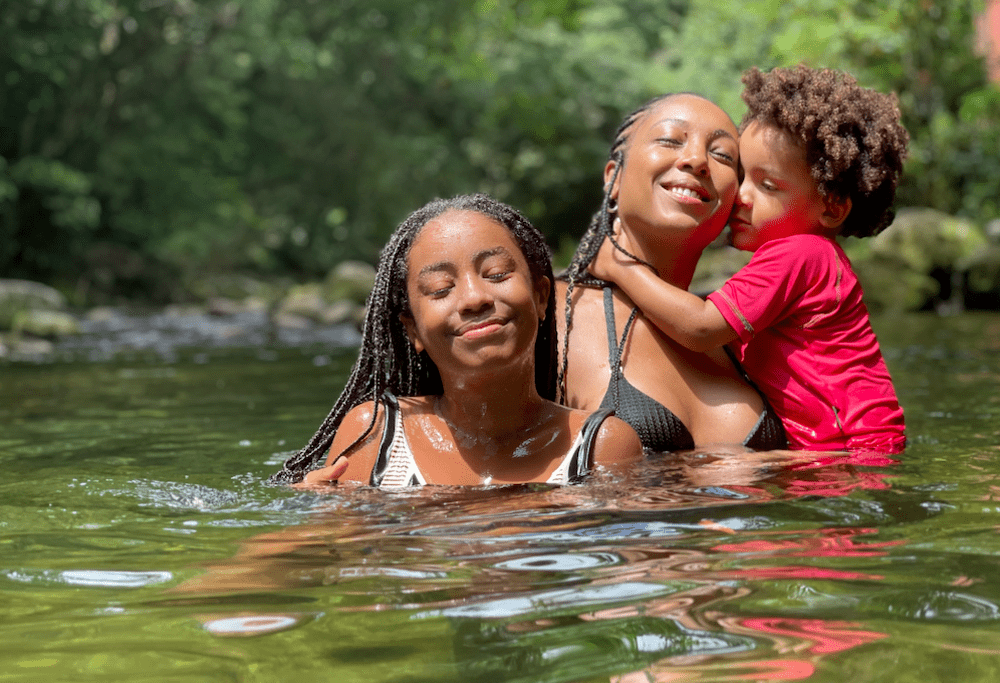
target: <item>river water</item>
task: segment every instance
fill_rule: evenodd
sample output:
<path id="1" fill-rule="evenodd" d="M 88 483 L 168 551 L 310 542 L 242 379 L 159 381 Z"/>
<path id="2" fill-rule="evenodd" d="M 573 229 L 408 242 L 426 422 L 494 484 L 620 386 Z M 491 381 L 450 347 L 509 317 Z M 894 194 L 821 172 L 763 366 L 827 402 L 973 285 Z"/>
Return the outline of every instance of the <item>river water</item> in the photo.
<path id="1" fill-rule="evenodd" d="M 338 394 L 355 353 L 349 335 L 289 344 L 271 338 L 253 349 L 206 346 L 67 354 L 52 362 L 0 365 L 0 667 L 0 681 L 366 681 L 741 681 L 745 680 L 996 681 L 1000 675 L 1000 315 L 989 313 L 942 318 L 920 314 L 874 320 L 906 414 L 911 446 L 898 458 L 824 457 L 794 460 L 769 454 L 741 457 L 709 452 L 653 458 L 626 481 L 561 488 L 431 489 L 401 493 L 341 489 L 322 495 L 265 486 L 262 481 L 312 433 Z"/>

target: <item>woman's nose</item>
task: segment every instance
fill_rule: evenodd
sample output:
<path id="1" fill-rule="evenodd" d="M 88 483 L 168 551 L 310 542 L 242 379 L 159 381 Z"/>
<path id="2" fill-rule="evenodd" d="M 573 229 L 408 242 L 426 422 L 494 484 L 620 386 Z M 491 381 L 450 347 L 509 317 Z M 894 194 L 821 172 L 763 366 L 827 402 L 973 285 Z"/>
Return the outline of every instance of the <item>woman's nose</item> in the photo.
<path id="1" fill-rule="evenodd" d="M 681 151 L 681 156 L 679 162 L 681 168 L 688 169 L 692 172 L 699 175 L 707 173 L 708 169 L 707 156 L 707 150 L 696 144 L 687 144 Z"/>

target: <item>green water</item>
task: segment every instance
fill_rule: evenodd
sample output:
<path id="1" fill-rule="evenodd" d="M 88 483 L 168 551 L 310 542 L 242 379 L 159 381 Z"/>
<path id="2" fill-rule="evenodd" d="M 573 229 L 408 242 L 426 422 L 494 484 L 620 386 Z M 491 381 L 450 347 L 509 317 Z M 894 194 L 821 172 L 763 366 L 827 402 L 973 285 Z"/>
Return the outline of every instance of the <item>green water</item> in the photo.
<path id="1" fill-rule="evenodd" d="M 318 349 L 190 350 L 169 361 L 140 353 L 101 363 L 0 364 L 0 661 L 0 681 L 727 681 L 736 680 L 991 681 L 1000 679 L 1000 532 L 1000 315 L 967 314 L 950 318 L 918 315 L 874 321 L 906 413 L 911 446 L 896 460 L 853 458 L 797 463 L 767 458 L 737 461 L 709 453 L 655 460 L 626 482 L 555 489 L 431 490 L 395 494 L 341 490 L 325 496 L 263 486 L 261 481 L 312 432 L 336 397 L 355 352 Z"/>

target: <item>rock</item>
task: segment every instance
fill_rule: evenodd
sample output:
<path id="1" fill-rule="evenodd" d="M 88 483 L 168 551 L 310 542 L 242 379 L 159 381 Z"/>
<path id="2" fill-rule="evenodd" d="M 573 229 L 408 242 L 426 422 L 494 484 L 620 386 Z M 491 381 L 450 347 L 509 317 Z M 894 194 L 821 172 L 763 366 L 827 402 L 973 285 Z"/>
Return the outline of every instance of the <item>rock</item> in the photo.
<path id="1" fill-rule="evenodd" d="M 868 240 L 871 254 L 899 262 L 915 272 L 929 273 L 935 268 L 953 269 L 960 260 L 968 258 L 988 246 L 988 241 L 983 231 L 970 220 L 952 216 L 934 209 L 922 208 L 905 208 L 899 210 L 893 223 L 882 233 Z"/>
<path id="2" fill-rule="evenodd" d="M 323 287 L 325 299 L 330 302 L 341 300 L 348 300 L 361 305 L 365 304 L 375 281 L 376 269 L 368 263 L 357 261 L 344 261 L 339 264 L 328 274 Z"/>
<path id="3" fill-rule="evenodd" d="M 225 297 L 218 296 L 209 298 L 206 302 L 207 313 L 211 315 L 220 317 L 236 315 L 247 310 L 245 305 L 239 301 Z"/>
<path id="4" fill-rule="evenodd" d="M 0 279 L 0 329 L 11 329 L 15 315 L 19 312 L 29 310 L 59 311 L 65 307 L 66 303 L 62 294 L 49 286 L 26 280 Z"/>
<path id="5" fill-rule="evenodd" d="M 80 333 L 79 327 L 75 318 L 67 313 L 59 311 L 37 310 L 22 310 L 15 315 L 12 324 L 13 331 L 43 338 L 56 338 Z"/>
<path id="6" fill-rule="evenodd" d="M 248 276 L 236 274 L 219 274 L 192 280 L 186 284 L 186 289 L 196 297 L 206 301 L 218 297 L 235 301 L 241 301 L 251 297 L 272 301 L 277 299 L 283 289 L 281 285 L 265 282 Z"/>
<path id="7" fill-rule="evenodd" d="M 106 323 L 119 320 L 121 316 L 115 309 L 105 306 L 101 306 L 90 309 L 84 316 L 86 320 L 91 322 Z"/>
<path id="8" fill-rule="evenodd" d="M 329 303 L 324 297 L 322 287 L 317 284 L 304 284 L 292 288 L 278 306 L 278 314 L 291 315 L 305 318 L 315 321 L 320 321 Z"/>
<path id="9" fill-rule="evenodd" d="M 44 359 L 52 354 L 55 347 L 52 342 L 44 339 L 25 338 L 18 336 L 12 336 L 4 337 L 0 336 L 0 358 L 16 361 L 28 361 Z"/>
<path id="10" fill-rule="evenodd" d="M 288 312 L 278 311 L 272 318 L 273 323 L 278 327 L 287 329 L 300 330 L 309 329 L 312 325 L 312 321 L 310 318 Z"/>
<path id="11" fill-rule="evenodd" d="M 843 245 L 865 290 L 865 301 L 872 311 L 891 311 L 914 310 L 933 307 L 939 310 L 960 310 L 962 306 L 964 272 L 984 260 L 990 249 L 990 242 L 984 231 L 972 221 L 927 208 L 904 208 L 899 210 L 894 222 L 882 233 L 872 238 L 842 240 Z M 976 282 L 985 282 L 993 276 L 981 275 Z"/>
<path id="12" fill-rule="evenodd" d="M 327 325 L 332 325 L 341 324 L 347 322 L 355 323 L 358 316 L 358 309 L 361 309 L 361 315 L 363 320 L 363 315 L 364 307 L 357 304 L 351 301 L 343 300 L 331 304 L 326 307 L 322 313 L 320 322 Z"/>

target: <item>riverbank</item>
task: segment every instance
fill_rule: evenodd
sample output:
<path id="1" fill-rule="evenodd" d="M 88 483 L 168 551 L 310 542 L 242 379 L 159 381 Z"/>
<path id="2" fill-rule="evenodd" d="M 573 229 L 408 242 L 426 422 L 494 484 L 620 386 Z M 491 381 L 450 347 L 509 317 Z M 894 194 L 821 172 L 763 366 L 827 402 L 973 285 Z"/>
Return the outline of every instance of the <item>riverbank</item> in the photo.
<path id="1" fill-rule="evenodd" d="M 200 299 L 157 308 L 136 304 L 96 307 L 76 310 L 69 306 L 60 292 L 41 283 L 19 280 L 0 280 L 0 360 L 19 362 L 43 362 L 55 360 L 106 360 L 122 353 L 152 354 L 169 360 L 186 348 L 206 349 L 228 347 L 264 348 L 322 346 L 337 348 L 359 344 L 366 298 L 374 281 L 374 270 L 369 264 L 347 261 L 337 266 L 324 281 L 297 285 L 281 285 L 233 275 L 205 279 L 199 286 Z"/>
<path id="2" fill-rule="evenodd" d="M 73 309 L 59 291 L 41 283 L 0 279 L 0 360 L 38 362 L 56 359 L 104 360 L 122 352 L 153 353 L 169 359 L 184 348 L 346 346 L 357 344 L 367 297 L 375 280 L 373 265 L 348 260 L 336 266 L 322 281 L 301 284 L 267 281 L 237 274 L 223 274 L 197 279 L 187 287 L 189 300 L 154 309 L 134 304 Z M 1000 223 L 981 227 L 969 221 L 928 209 L 902 208 L 890 228 L 873 238 L 842 241 L 865 290 L 865 300 L 873 314 L 928 310 L 948 315 L 968 309 L 1000 310 Z M 702 295 L 714 290 L 748 261 L 751 255 L 724 246 L 722 237 L 700 259 L 691 290 Z"/>

